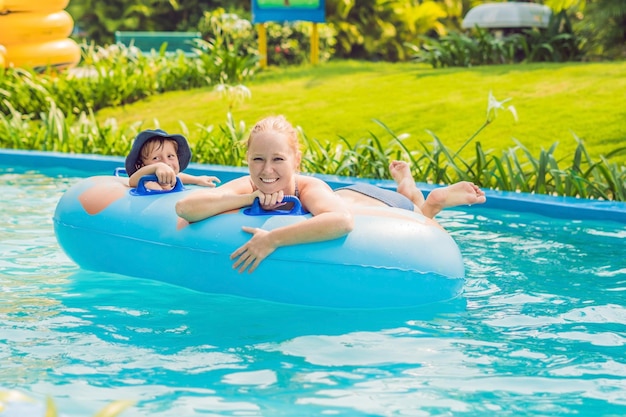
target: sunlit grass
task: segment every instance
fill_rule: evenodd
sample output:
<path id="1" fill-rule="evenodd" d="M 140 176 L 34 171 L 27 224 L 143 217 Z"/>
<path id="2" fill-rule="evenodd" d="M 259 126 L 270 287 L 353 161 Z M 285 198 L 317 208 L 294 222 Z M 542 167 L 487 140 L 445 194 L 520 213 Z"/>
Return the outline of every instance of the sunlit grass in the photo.
<path id="1" fill-rule="evenodd" d="M 384 135 L 384 131 L 373 120 L 379 120 L 397 132 L 411 134 L 410 147 L 419 148 L 419 142 L 431 143 L 432 139 L 427 131 L 435 132 L 442 142 L 452 149 L 458 148 L 476 128 L 476 122 L 484 117 L 484 99 L 490 90 L 497 97 L 512 97 L 519 115 L 519 122 L 515 123 L 512 118 L 502 117 L 479 137 L 483 149 L 503 151 L 514 144 L 514 137 L 534 153 L 558 143 L 557 152 L 572 156 L 577 144 L 572 134 L 583 139 L 591 155 L 595 157 L 609 152 L 626 139 L 626 127 L 623 103 L 626 92 L 626 62 L 582 64 L 539 64 L 481 67 L 466 69 L 434 69 L 414 64 L 366 63 L 348 62 L 329 63 L 318 67 L 272 68 L 247 84 L 252 93 L 252 98 L 233 109 L 233 117 L 250 125 L 269 114 L 285 114 L 289 120 L 303 129 L 309 137 L 325 141 L 335 141 L 341 137 L 352 143 L 369 134 Z M 153 127 L 155 119 L 167 131 L 178 131 L 182 120 L 187 126 L 204 125 L 219 125 L 226 117 L 228 106 L 212 88 L 170 93 L 122 108 L 102 110 L 97 116 L 100 121 L 112 116 L 122 123 L 141 121 L 147 127 Z"/>

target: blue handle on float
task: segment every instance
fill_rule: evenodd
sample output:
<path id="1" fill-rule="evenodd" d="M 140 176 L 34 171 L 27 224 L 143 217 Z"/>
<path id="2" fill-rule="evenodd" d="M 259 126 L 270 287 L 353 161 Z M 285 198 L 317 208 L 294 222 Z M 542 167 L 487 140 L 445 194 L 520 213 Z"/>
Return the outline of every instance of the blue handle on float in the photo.
<path id="1" fill-rule="evenodd" d="M 127 173 L 126 169 L 122 167 L 116 167 L 114 171 L 114 176 L 128 176 Z"/>
<path id="2" fill-rule="evenodd" d="M 293 203 L 293 207 L 290 209 L 286 209 L 266 210 L 262 208 L 260 202 L 259 197 L 255 199 L 252 206 L 244 209 L 244 214 L 252 216 L 269 215 L 304 215 L 310 213 L 303 208 L 299 199 L 295 196 L 288 195 L 283 197 L 283 203 Z"/>
<path id="3" fill-rule="evenodd" d="M 174 187 L 170 190 L 153 190 L 146 188 L 145 183 L 148 182 L 158 182 L 157 176 L 152 174 L 153 175 L 146 175 L 141 177 L 138 182 L 137 187 L 130 190 L 130 194 L 136 196 L 154 195 L 166 193 L 177 192 L 185 190 L 180 178 L 176 177 L 176 183 Z"/>

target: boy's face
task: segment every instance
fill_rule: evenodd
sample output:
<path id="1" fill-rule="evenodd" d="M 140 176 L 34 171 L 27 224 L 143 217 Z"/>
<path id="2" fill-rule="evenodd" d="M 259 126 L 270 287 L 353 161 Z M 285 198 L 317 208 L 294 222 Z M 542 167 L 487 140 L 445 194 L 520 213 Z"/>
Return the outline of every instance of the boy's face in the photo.
<path id="1" fill-rule="evenodd" d="M 162 141 L 156 140 L 152 140 L 144 145 L 144 148 L 141 153 L 142 161 L 143 165 L 149 165 L 161 162 L 166 164 L 174 170 L 177 175 L 180 171 L 179 163 L 176 146 L 176 142 L 172 140 L 166 140 Z"/>

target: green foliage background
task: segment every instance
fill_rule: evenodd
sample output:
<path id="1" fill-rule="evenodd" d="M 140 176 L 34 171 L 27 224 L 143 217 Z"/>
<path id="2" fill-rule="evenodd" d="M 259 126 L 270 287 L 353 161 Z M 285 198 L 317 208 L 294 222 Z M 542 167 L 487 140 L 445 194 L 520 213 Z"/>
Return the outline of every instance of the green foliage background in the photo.
<path id="1" fill-rule="evenodd" d="M 620 8 L 612 8 L 599 41 L 576 36 L 568 13 L 588 10 L 572 0 L 558 2 L 569 12 L 558 14 L 549 31 L 527 33 L 521 42 L 508 45 L 485 31 L 474 37 L 452 33 L 467 5 L 463 2 L 420 2 L 367 0 L 362 3 L 342 2 L 336 12 L 346 21 L 330 23 L 337 32 L 336 51 L 382 62 L 341 60 L 316 67 L 269 67 L 254 79 L 257 57 L 250 22 L 220 8 L 210 13 L 202 11 L 197 24 L 207 37 L 197 44 L 198 57 L 160 54 L 147 56 L 116 45 L 106 48 L 92 44 L 85 49 L 82 73 L 38 74 L 24 70 L 8 70 L 0 74 L 0 110 L 0 140 L 5 147 L 123 155 L 139 128 L 160 127 L 189 136 L 197 161 L 234 165 L 243 164 L 241 143 L 250 124 L 269 114 L 284 113 L 301 129 L 308 148 L 304 166 L 311 172 L 356 176 L 385 177 L 389 159 L 408 158 L 418 180 L 444 183 L 470 179 L 483 187 L 626 200 L 624 125 L 613 120 L 623 120 L 624 63 L 549 65 L 507 65 L 479 66 L 484 63 L 520 62 L 573 60 L 592 44 L 605 56 L 608 42 L 618 42 L 621 32 L 610 26 L 620 23 Z M 172 0 L 153 8 L 137 0 L 127 0 L 132 7 L 121 7 L 123 24 L 146 25 L 134 13 L 159 23 L 156 13 L 170 14 L 169 22 L 191 26 L 190 14 L 184 20 L 174 14 L 186 9 Z M 390 63 L 405 60 L 406 39 L 424 39 L 427 32 L 437 59 L 429 63 L 436 67 L 445 53 L 454 59 L 442 66 L 471 66 L 470 70 L 439 69 L 408 63 Z M 271 30 L 284 65 L 306 61 L 291 53 L 306 37 L 305 32 L 293 24 L 288 30 Z M 499 99 L 514 99 L 521 123 L 496 123 L 496 113 L 485 112 L 486 97 L 492 93 Z M 575 17 L 588 23 L 590 37 L 599 25 L 597 8 L 591 18 Z M 242 98 L 253 92 L 250 100 L 232 100 L 233 90 Z M 349 52 L 345 47 L 346 36 L 351 39 Z M 331 43 L 325 43 L 325 54 L 332 49 Z M 425 45 L 413 44 L 417 51 Z"/>
<path id="2" fill-rule="evenodd" d="M 23 114 L 13 109 L 6 99 L 9 115 L 0 114 L 0 147 L 112 155 L 126 155 L 138 130 L 163 126 L 171 133 L 181 133 L 190 139 L 195 162 L 240 166 L 245 164 L 245 140 L 250 126 L 260 118 L 273 113 L 284 113 L 301 128 L 304 142 L 303 169 L 307 172 L 371 178 L 388 178 L 388 163 L 394 159 L 409 160 L 416 181 L 444 184 L 466 179 L 486 188 L 626 201 L 626 175 L 623 125 L 612 121 L 623 118 L 620 96 L 614 91 L 624 91 L 623 64 L 607 64 L 494 66 L 462 70 L 435 70 L 411 64 L 380 64 L 346 61 L 313 68 L 287 68 L 268 72 L 250 82 L 251 98 L 247 87 L 220 85 L 218 90 L 196 89 L 154 95 L 133 104 L 100 110 L 97 116 L 87 110 L 64 112 L 56 104 L 56 99 L 66 104 L 68 97 L 46 91 L 45 83 L 56 78 L 55 86 L 65 84 L 69 75 L 55 74 L 29 78 L 25 85 L 19 76 L 9 79 L 13 92 L 28 103 L 29 86 L 37 87 L 50 107 L 35 114 Z M 514 101 L 524 125 L 538 132 L 535 138 L 515 138 L 497 131 L 498 127 L 523 125 L 514 123 L 507 106 L 495 103 L 488 91 L 493 91 L 501 103 Z M 90 85 L 108 98 L 107 79 L 99 77 L 78 77 L 71 81 Z M 444 122 L 440 129 L 451 128 L 454 134 L 447 138 L 434 129 L 424 129 L 422 136 L 415 133 L 417 125 Z M 143 74 L 139 71 L 134 77 L 120 79 L 129 93 L 146 91 L 135 79 Z M 578 120 L 592 122 L 585 131 L 588 137 L 564 130 Z M 328 137 L 310 136 L 315 128 L 331 129 Z M 198 115 L 203 119 L 222 117 L 217 123 L 196 122 Z M 157 83 L 163 75 L 169 79 L 170 70 L 154 73 Z M 404 132 L 395 128 L 405 119 L 410 127 Z M 557 130 L 558 138 L 551 141 L 546 132 Z M 244 108 L 242 119 L 232 114 Z M 159 119 L 171 118 L 167 128 Z M 611 145 L 606 137 L 621 138 Z M 507 97 L 502 93 L 515 91 L 515 96 Z M 516 95 L 526 106 L 518 106 Z M 602 83 L 596 83 L 601 72 L 603 76 Z"/>
<path id="3" fill-rule="evenodd" d="M 331 31 L 337 34 L 335 57 L 342 58 L 395 61 L 403 61 L 411 58 L 406 44 L 420 45 L 424 36 L 436 39 L 452 32 L 459 32 L 463 17 L 469 9 L 479 4 L 497 1 L 487 0 L 326 0 L 326 17 Z M 113 0 L 104 2 L 91 0 L 71 0 L 68 10 L 75 20 L 77 28 L 76 37 L 103 45 L 114 42 L 113 36 L 114 30 L 175 31 L 196 30 L 204 15 L 220 8 L 250 18 L 250 0 L 191 0 L 187 1 L 165 0 Z M 577 47 L 581 49 L 586 60 L 606 58 L 622 58 L 626 56 L 626 0 L 544 0 L 556 13 L 563 11 L 572 23 Z"/>

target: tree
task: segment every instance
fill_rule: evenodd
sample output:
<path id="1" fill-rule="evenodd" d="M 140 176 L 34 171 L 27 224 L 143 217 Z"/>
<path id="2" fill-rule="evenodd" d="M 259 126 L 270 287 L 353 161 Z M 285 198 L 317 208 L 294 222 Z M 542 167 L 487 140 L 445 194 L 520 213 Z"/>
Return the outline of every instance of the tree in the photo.
<path id="1" fill-rule="evenodd" d="M 445 32 L 445 27 L 440 21 L 448 16 L 442 3 L 431 0 L 422 1 L 410 0 L 327 0 L 327 21 L 337 29 L 337 55 L 341 57 L 363 59 L 378 59 L 390 61 L 396 61 L 405 60 L 407 56 L 406 42 L 416 40 L 418 36 L 433 32 L 441 34 Z"/>
<path id="2" fill-rule="evenodd" d="M 574 31 L 578 37 L 583 39 L 583 50 L 588 59 L 601 58 L 626 58 L 626 0 L 546 0 L 545 4 L 557 12 L 561 10 L 566 10 L 573 20 L 578 22 L 574 25 Z"/>

